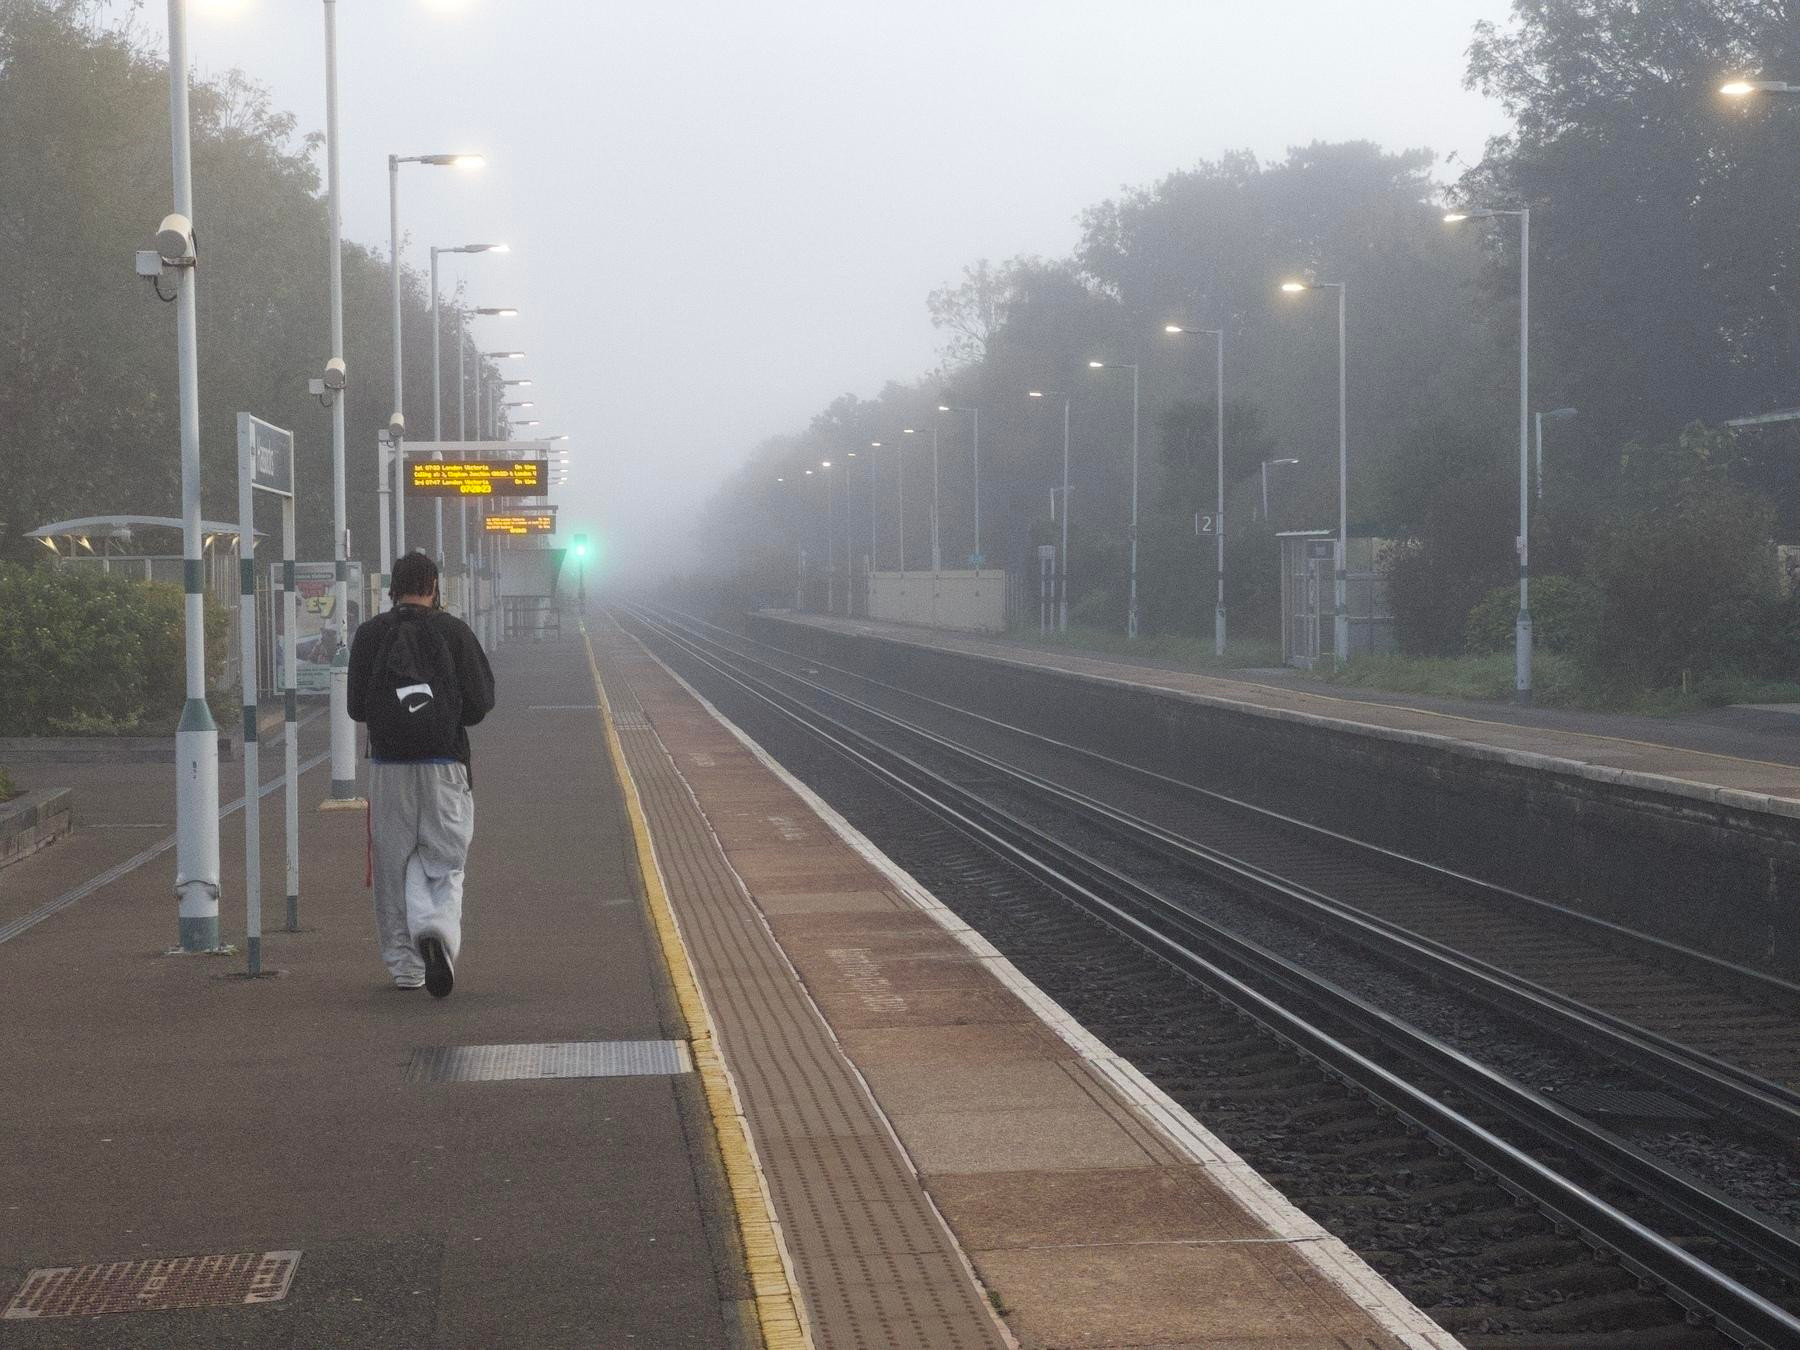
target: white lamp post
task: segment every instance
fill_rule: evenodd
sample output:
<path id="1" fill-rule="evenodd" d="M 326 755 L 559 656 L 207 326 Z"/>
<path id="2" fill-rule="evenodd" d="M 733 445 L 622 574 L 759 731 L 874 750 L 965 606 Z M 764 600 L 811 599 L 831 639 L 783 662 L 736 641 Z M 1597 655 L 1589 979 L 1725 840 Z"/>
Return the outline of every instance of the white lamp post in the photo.
<path id="1" fill-rule="evenodd" d="M 1270 518 L 1269 493 L 1269 480 L 1268 471 L 1271 466 L 1284 466 L 1297 465 L 1300 461 L 1294 458 L 1279 458 L 1261 461 L 1261 495 L 1262 517 L 1266 523 Z"/>
<path id="2" fill-rule="evenodd" d="M 336 62 L 336 0 L 324 0 L 326 63 L 327 196 L 329 231 L 329 289 L 331 360 L 341 362 L 343 353 L 343 309 L 340 181 Z M 346 390 L 340 387 L 332 398 L 332 469 L 334 557 L 333 609 L 348 636 L 349 534 L 346 489 Z M 330 801 L 355 802 L 355 734 L 347 703 L 349 641 L 344 641 L 334 655 L 330 689 Z M 383 511 L 380 530 L 385 533 L 386 517 Z M 378 481 L 387 481 L 378 465 Z M 386 567 L 385 558 L 378 564 L 378 572 Z"/>
<path id="3" fill-rule="evenodd" d="M 1138 635 L 1138 540 L 1139 468 L 1139 366 L 1134 363 L 1107 363 L 1092 359 L 1088 364 L 1091 369 L 1129 369 L 1132 377 L 1132 454 L 1129 550 L 1127 633 L 1128 639 L 1135 640 Z"/>
<path id="4" fill-rule="evenodd" d="M 474 154 L 437 154 L 402 156 L 389 154 L 388 159 L 390 186 L 390 254 L 392 321 L 393 403 L 389 426 L 394 460 L 394 546 L 397 552 L 405 552 L 404 448 L 401 279 L 399 257 L 400 236 L 398 199 L 399 169 L 401 164 L 409 163 L 464 168 L 480 167 L 485 161 L 483 156 Z M 382 561 L 382 589 L 386 590 L 391 559 L 384 544 Z"/>
<path id="5" fill-rule="evenodd" d="M 1532 624 L 1529 608 L 1529 511 L 1531 496 L 1529 369 L 1530 207 L 1514 209 L 1474 209 L 1446 213 L 1446 223 L 1513 216 L 1520 222 L 1520 336 L 1518 381 L 1519 499 L 1519 523 L 1516 543 L 1520 600 L 1515 626 L 1515 702 L 1529 704 L 1532 696 Z"/>
<path id="6" fill-rule="evenodd" d="M 1338 294 L 1339 379 L 1338 383 L 1339 459 L 1338 506 L 1339 524 L 1337 552 L 1334 573 L 1334 664 L 1341 668 L 1349 656 L 1349 626 L 1347 608 L 1347 574 L 1348 552 L 1347 519 L 1347 349 L 1346 326 L 1347 288 L 1345 283 L 1327 283 L 1288 281 L 1281 284 L 1281 291 L 1292 294 L 1320 290 L 1335 289 Z"/>
<path id="7" fill-rule="evenodd" d="M 973 555 L 977 572 L 981 570 L 985 560 L 981 543 L 981 521 L 980 498 L 981 481 L 979 447 L 979 409 L 974 407 L 956 407 L 944 402 L 937 406 L 938 414 L 951 413 L 970 415 L 972 419 L 973 515 L 974 550 Z M 933 524 L 934 542 L 936 538 L 936 483 L 935 430 L 934 426 L 934 495 Z M 934 553 L 934 570 L 939 563 Z"/>
<path id="8" fill-rule="evenodd" d="M 1217 591 L 1215 614 L 1215 655 L 1223 657 L 1226 644 L 1225 551 L 1225 536 L 1224 341 L 1223 329 L 1198 329 L 1168 323 L 1163 331 L 1173 335 L 1210 335 L 1216 338 L 1216 429 L 1217 475 L 1215 519 Z"/>
<path id="9" fill-rule="evenodd" d="M 467 254 L 510 251 L 505 244 L 469 244 L 460 246 L 431 246 L 430 251 L 430 281 L 431 303 L 433 440 L 442 441 L 441 394 L 441 338 L 439 312 L 438 262 L 439 254 L 450 253 Z M 443 532 L 443 503 L 441 498 L 434 501 L 435 535 L 435 555 L 441 566 L 445 560 Z M 463 546 L 466 554 L 466 507 L 463 516 Z M 434 458 L 442 459 L 441 452 L 434 452 Z"/>
<path id="10" fill-rule="evenodd" d="M 1070 396 L 1064 391 L 1030 390 L 1027 397 L 1038 399 L 1056 397 L 1062 400 L 1063 441 L 1060 528 L 1057 587 L 1058 605 L 1058 631 L 1066 634 L 1068 617 L 1067 563 L 1070 489 Z"/>

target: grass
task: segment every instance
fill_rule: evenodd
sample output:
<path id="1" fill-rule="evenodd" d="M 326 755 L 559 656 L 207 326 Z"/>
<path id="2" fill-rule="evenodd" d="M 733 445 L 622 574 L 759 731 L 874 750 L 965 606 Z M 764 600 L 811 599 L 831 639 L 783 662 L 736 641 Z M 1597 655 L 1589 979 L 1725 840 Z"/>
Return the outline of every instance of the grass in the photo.
<path id="1" fill-rule="evenodd" d="M 0 767 L 0 802 L 5 802 L 21 794 L 22 790 L 18 787 L 5 769 Z"/>
<path id="2" fill-rule="evenodd" d="M 1212 640 L 1182 635 L 1162 635 L 1128 639 L 1122 632 L 1085 626 L 1073 626 L 1065 633 L 1040 634 L 1035 625 L 1016 627 L 1009 636 L 1029 646 L 1118 656 L 1165 663 L 1198 671 L 1212 671 L 1281 666 L 1280 645 L 1256 640 L 1229 640 L 1223 657 L 1215 655 Z"/>
<path id="3" fill-rule="evenodd" d="M 1596 683 L 1573 661 L 1554 652 L 1540 649 L 1533 657 L 1532 701 L 1541 706 L 1671 716 L 1737 703 L 1800 702 L 1800 683 L 1712 675 L 1683 688 L 1620 687 Z M 1512 652 L 1432 659 L 1395 654 L 1356 656 L 1339 671 L 1322 662 L 1311 678 L 1346 687 L 1481 701 L 1506 702 L 1513 698 L 1515 670 Z"/>
<path id="4" fill-rule="evenodd" d="M 1533 702 L 1541 706 L 1662 716 L 1674 716 L 1737 703 L 1800 703 L 1800 682 L 1766 680 L 1735 676 L 1705 676 L 1684 689 L 1627 687 L 1601 684 L 1588 676 L 1574 660 L 1540 647 L 1533 661 Z M 1305 677 L 1348 688 L 1476 701 L 1511 702 L 1514 692 L 1515 666 L 1511 650 L 1483 656 L 1432 658 L 1394 654 L 1357 656 L 1340 671 L 1323 662 Z M 1279 645 L 1255 640 L 1231 640 L 1223 657 L 1215 656 L 1210 639 L 1165 634 L 1131 641 L 1118 631 L 1076 625 L 1064 634 L 1040 635 L 1035 626 L 1014 628 L 1010 638 L 1028 646 L 1147 660 L 1198 672 L 1217 672 L 1282 666 Z"/>

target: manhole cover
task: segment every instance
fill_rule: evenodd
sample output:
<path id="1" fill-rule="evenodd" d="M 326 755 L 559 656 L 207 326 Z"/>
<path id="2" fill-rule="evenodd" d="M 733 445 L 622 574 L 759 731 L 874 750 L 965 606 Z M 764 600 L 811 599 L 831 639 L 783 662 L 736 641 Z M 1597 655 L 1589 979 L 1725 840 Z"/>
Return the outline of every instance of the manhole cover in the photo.
<path id="1" fill-rule="evenodd" d="M 285 1298 L 301 1256 L 299 1250 L 192 1256 L 31 1270 L 0 1318 L 18 1320 L 261 1303 Z"/>
<path id="2" fill-rule="evenodd" d="M 1547 1091 L 1546 1095 L 1570 1109 L 1591 1115 L 1626 1117 L 1650 1120 L 1703 1120 L 1709 1118 L 1707 1113 L 1667 1094 L 1653 1090 L 1635 1090 L 1579 1085 L 1559 1091 Z"/>
<path id="3" fill-rule="evenodd" d="M 406 1071 L 407 1082 L 459 1082 L 598 1077 L 670 1075 L 691 1072 L 693 1065 L 685 1041 L 654 1040 L 430 1047 L 415 1049 Z"/>

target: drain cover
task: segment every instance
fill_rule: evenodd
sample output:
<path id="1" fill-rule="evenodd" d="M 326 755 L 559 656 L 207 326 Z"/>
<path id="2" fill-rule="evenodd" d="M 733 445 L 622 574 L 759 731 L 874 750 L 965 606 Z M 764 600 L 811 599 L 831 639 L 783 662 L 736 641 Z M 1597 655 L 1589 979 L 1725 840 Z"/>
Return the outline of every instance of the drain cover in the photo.
<path id="1" fill-rule="evenodd" d="M 1649 1120 L 1703 1120 L 1709 1118 L 1708 1113 L 1660 1091 L 1623 1089 L 1578 1085 L 1566 1090 L 1545 1093 L 1569 1109 L 1592 1115 L 1639 1118 Z"/>
<path id="2" fill-rule="evenodd" d="M 693 1066 L 685 1041 L 654 1040 L 429 1047 L 415 1050 L 405 1072 L 407 1082 L 459 1082 L 598 1077 L 671 1075 L 690 1072 Z"/>
<path id="3" fill-rule="evenodd" d="M 31 1270 L 0 1318 L 20 1320 L 261 1303 L 285 1298 L 302 1253 L 297 1250 L 178 1257 Z"/>

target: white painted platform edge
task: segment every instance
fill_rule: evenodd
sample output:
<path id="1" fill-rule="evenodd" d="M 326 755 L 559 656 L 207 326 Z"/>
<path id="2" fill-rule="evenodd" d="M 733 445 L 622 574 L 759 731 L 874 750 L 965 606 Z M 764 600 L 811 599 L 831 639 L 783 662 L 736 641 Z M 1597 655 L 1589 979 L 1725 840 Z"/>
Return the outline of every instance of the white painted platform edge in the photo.
<path id="1" fill-rule="evenodd" d="M 681 676 L 652 654 L 667 673 L 776 777 L 797 794 L 839 837 L 893 884 L 893 888 L 971 950 L 996 977 L 1112 1086 L 1123 1101 L 1179 1154 L 1199 1166 L 1226 1193 L 1308 1261 L 1319 1274 L 1369 1315 L 1379 1328 L 1416 1350 L 1460 1350 L 1460 1344 L 1346 1245 L 1298 1209 L 1239 1155 L 1124 1059 L 1120 1058 L 832 807 L 784 767 Z"/>

